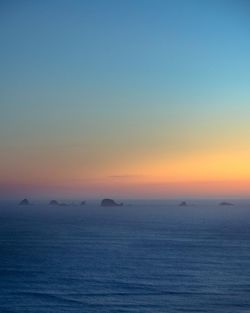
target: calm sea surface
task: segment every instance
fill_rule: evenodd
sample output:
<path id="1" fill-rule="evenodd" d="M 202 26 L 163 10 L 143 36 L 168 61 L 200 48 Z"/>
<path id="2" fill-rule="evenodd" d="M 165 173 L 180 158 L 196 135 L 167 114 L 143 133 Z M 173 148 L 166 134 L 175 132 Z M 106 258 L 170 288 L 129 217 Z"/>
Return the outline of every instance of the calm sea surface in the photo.
<path id="1" fill-rule="evenodd" d="M 250 313 L 250 202 L 239 202 L 234 206 L 218 206 L 217 202 L 193 201 L 191 207 L 179 207 L 176 201 L 156 202 L 130 201 L 131 205 L 117 208 L 102 208 L 93 202 L 85 206 L 51 207 L 41 204 L 23 207 L 12 204 L 0 204 L 0 313 L 7 313 L 83 313 L 115 313 L 124 312 L 161 313 L 165 312 L 174 313 L 185 312 Z"/>

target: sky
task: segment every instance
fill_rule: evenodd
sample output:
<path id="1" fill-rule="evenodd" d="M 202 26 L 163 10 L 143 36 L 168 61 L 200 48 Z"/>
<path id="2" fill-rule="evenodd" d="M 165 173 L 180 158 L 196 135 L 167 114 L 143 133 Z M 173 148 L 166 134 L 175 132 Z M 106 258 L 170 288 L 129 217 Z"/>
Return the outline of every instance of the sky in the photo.
<path id="1" fill-rule="evenodd" d="M 29 197 L 93 198 L 106 196 L 124 198 L 211 197 L 250 196 L 250 4 L 243 0 L 211 0 L 207 1 L 191 0 L 64 0 L 24 1 L 0 0 L 0 11 L 0 198 Z"/>

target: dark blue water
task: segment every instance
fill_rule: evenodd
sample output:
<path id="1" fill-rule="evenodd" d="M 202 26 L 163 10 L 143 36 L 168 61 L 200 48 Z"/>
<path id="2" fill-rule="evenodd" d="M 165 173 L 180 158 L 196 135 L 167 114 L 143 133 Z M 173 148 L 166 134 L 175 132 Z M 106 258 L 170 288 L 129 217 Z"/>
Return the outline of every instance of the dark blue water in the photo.
<path id="1" fill-rule="evenodd" d="M 140 312 L 144 313 L 206 312 L 227 313 L 250 312 L 250 206 L 246 203 L 230 207 L 220 207 L 216 204 L 199 203 L 189 208 L 181 208 L 173 203 L 151 203 L 146 202 L 112 209 L 102 208 L 91 203 L 85 207 L 64 207 L 52 208 L 45 205 L 34 205 L 29 207 L 1 204 L 0 211 L 0 313 L 46 313 L 77 312 L 97 313 Z"/>

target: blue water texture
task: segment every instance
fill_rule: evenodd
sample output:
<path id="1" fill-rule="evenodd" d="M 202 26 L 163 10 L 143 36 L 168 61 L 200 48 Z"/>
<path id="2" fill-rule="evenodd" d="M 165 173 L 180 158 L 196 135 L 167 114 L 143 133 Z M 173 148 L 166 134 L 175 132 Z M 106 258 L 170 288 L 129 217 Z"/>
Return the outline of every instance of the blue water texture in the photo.
<path id="1" fill-rule="evenodd" d="M 178 201 L 132 201 L 123 207 L 101 208 L 98 202 L 90 201 L 84 206 L 50 207 L 45 202 L 22 207 L 11 202 L 1 202 L 0 207 L 0 313 L 7 313 L 125 313 L 179 313 L 183 312 L 250 313 L 250 201 L 239 201 L 233 206 L 219 206 L 216 201 L 196 200 L 186 207 L 178 207 Z"/>

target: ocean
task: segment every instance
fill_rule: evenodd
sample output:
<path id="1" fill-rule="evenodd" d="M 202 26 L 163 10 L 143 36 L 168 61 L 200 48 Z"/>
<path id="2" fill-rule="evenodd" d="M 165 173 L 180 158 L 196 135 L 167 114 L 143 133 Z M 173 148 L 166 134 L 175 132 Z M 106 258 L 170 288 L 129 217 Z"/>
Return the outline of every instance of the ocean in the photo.
<path id="1" fill-rule="evenodd" d="M 6 202 L 0 203 L 0 313 L 7 313 L 120 313 L 179 313 L 183 312 L 250 313 L 250 201 L 235 200 L 235 206 L 220 206 L 217 201 L 189 200 L 190 206 L 180 208 L 178 200 L 154 201 L 130 201 L 122 207 L 102 208 L 97 201 L 88 201 L 85 206 L 72 205 L 64 207 L 52 207 L 43 202 L 27 206 L 19 206 L 14 203 Z"/>

